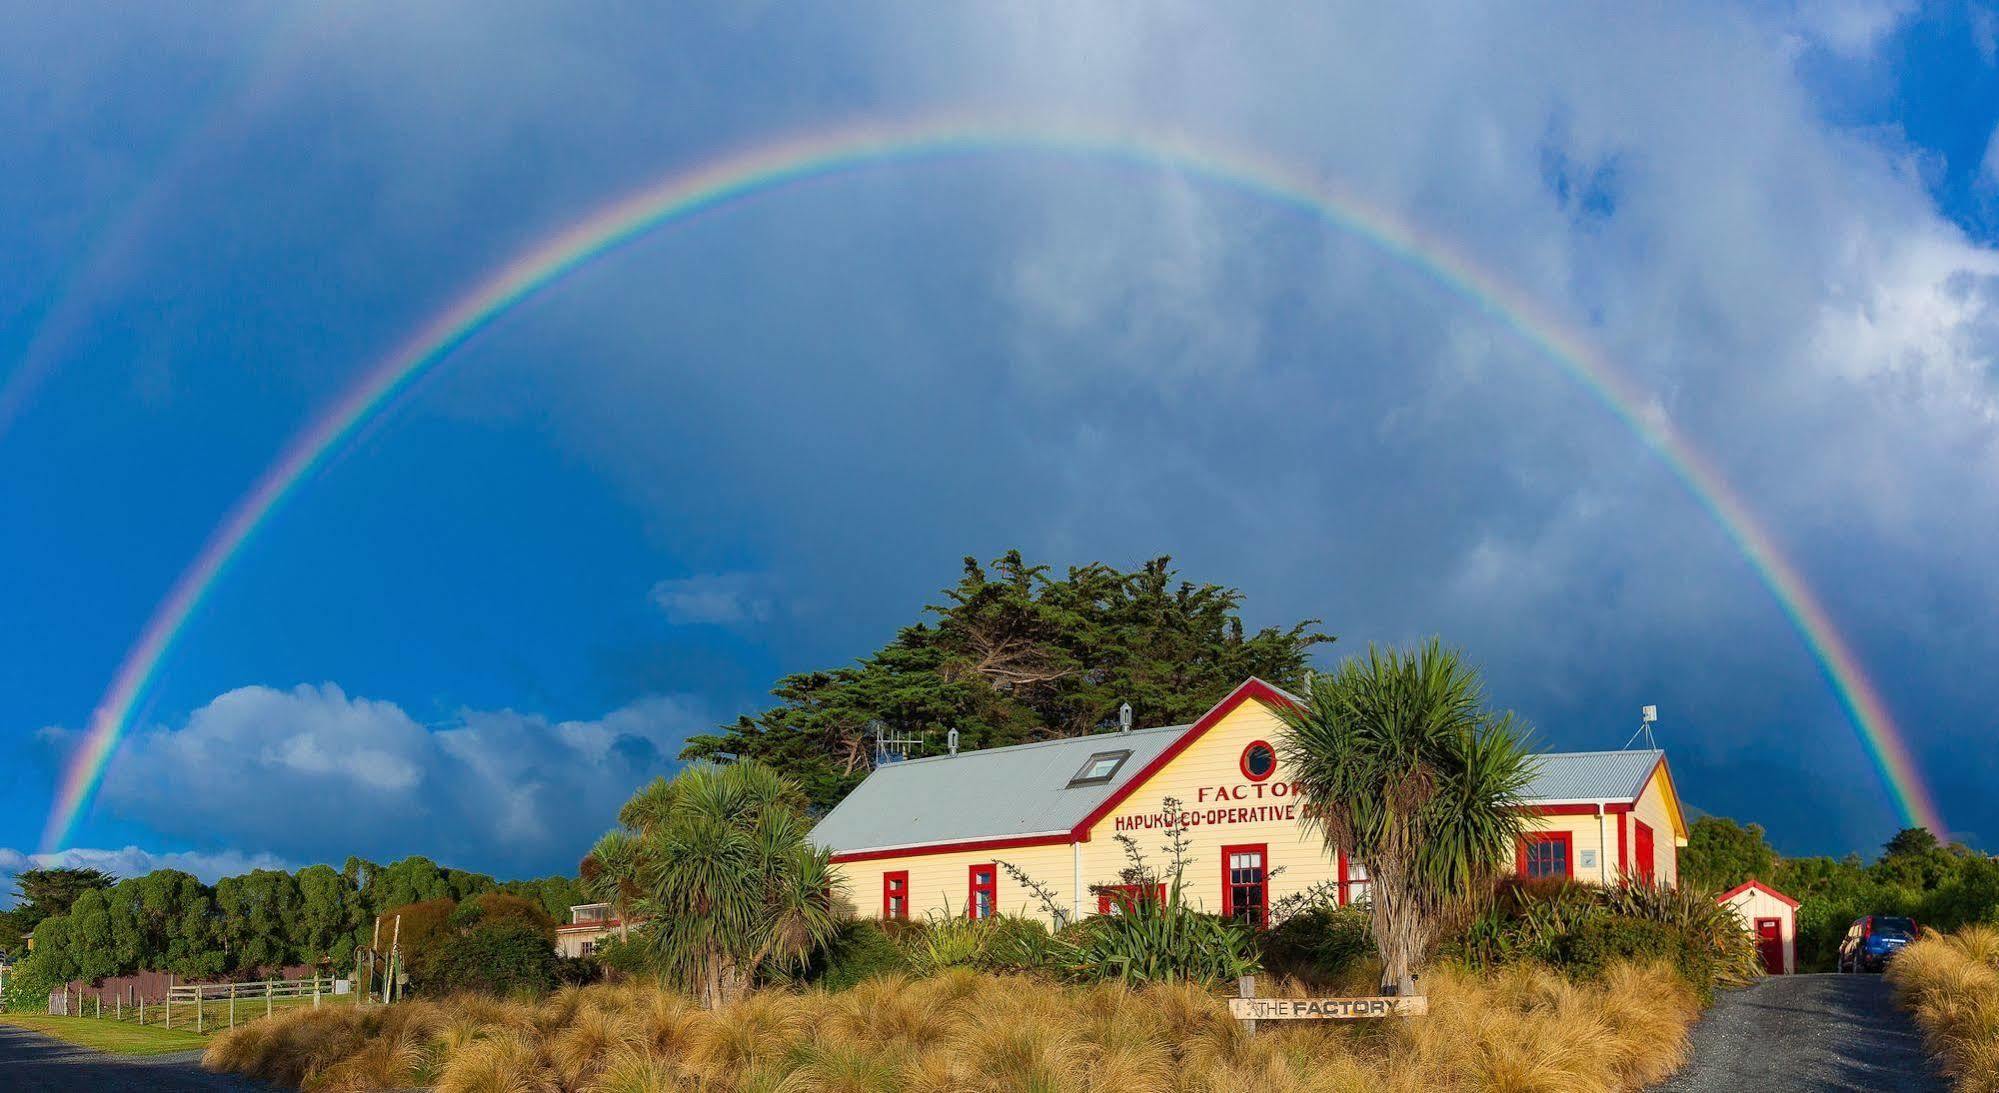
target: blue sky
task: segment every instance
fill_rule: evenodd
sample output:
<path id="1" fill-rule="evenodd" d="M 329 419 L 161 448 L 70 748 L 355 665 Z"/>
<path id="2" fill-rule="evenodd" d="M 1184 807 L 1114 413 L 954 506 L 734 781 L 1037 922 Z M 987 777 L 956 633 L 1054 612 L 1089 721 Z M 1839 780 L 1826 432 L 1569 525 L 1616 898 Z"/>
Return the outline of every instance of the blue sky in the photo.
<path id="1" fill-rule="evenodd" d="M 589 267 L 482 332 L 308 483 L 246 548 L 172 652 L 71 853 L 129 871 L 168 862 L 210 875 L 249 864 L 419 853 L 508 876 L 568 868 L 637 781 L 668 768 L 682 738 L 757 707 L 774 678 L 871 651 L 954 577 L 959 556 L 1019 548 L 1058 564 L 1175 554 L 1189 576 L 1243 587 L 1252 624 L 1320 617 L 1345 650 L 1436 633 L 1467 649 L 1551 748 L 1619 747 L 1648 701 L 1692 803 L 1765 824 L 1788 852 L 1871 850 L 1898 824 L 1827 684 L 1741 556 L 1634 434 L 1495 321 L 1360 241 L 1241 192 L 1178 174 L 1064 159 L 997 156 L 859 172 L 765 195 L 658 233 Z M 1480 7 L 1233 14 L 1197 4 L 1071 5 L 1047 11 L 744 3 L 649 16 L 627 6 L 190 4 L 156 9 L 20 6 L 0 47 L 0 378 L 27 393 L 0 435 L 0 871 L 35 850 L 58 768 L 147 616 L 237 495 L 373 361 L 505 258 L 636 187 L 741 148 L 845 125 L 967 111 L 1225 139 L 1351 189 L 1437 235 L 1598 343 L 1733 482 L 1807 573 L 1889 699 L 1955 832 L 1993 848 L 1992 546 L 1999 541 L 1999 20 L 1984 6 L 1853 3 L 1609 13 L 1587 7 L 1511 22 Z"/>

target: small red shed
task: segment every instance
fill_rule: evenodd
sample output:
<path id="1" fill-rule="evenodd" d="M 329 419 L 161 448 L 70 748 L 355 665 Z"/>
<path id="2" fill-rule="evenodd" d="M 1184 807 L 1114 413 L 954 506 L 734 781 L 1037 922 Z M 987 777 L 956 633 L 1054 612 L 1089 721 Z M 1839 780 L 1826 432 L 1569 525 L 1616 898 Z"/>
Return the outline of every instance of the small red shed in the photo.
<path id="1" fill-rule="evenodd" d="M 1798 901 L 1758 880 L 1752 879 L 1716 897 L 1717 903 L 1736 911 L 1744 926 L 1756 939 L 1765 970 L 1770 974 L 1793 974 L 1796 969 L 1796 912 Z"/>

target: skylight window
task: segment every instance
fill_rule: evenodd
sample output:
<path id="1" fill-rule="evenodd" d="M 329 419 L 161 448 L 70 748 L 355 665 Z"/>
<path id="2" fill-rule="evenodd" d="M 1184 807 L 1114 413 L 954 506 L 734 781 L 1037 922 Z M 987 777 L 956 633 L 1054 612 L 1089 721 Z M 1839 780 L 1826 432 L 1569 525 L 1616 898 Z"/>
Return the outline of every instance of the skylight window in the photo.
<path id="1" fill-rule="evenodd" d="M 1123 764 L 1133 754 L 1128 750 L 1094 753 L 1070 781 L 1065 788 L 1106 784 L 1113 779 Z"/>

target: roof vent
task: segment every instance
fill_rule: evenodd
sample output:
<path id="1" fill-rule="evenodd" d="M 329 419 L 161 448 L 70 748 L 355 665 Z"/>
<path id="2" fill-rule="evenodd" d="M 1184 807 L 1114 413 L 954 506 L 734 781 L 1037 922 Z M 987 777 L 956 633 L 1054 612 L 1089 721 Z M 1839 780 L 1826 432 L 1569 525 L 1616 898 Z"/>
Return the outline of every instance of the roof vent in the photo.
<path id="1" fill-rule="evenodd" d="M 1119 718 L 1120 732 L 1130 732 L 1133 724 L 1133 710 L 1130 703 L 1126 702 L 1120 705 Z"/>
<path id="2" fill-rule="evenodd" d="M 959 730 L 952 728 L 947 732 L 947 745 L 949 754 L 953 755 L 957 754 L 959 747 Z"/>

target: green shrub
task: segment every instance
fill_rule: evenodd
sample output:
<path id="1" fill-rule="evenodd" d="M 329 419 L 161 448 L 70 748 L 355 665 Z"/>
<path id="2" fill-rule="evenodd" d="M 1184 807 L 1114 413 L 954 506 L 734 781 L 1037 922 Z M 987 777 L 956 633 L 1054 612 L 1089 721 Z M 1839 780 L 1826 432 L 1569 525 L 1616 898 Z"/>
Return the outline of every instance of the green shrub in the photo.
<path id="1" fill-rule="evenodd" d="M 1269 972 L 1311 982 L 1333 981 L 1363 960 L 1375 955 L 1371 916 L 1363 906 L 1319 905 L 1294 913 L 1259 936 L 1263 967 Z"/>
<path id="2" fill-rule="evenodd" d="M 516 919 L 506 919 L 470 928 L 447 939 L 439 949 L 428 978 L 418 984 L 425 990 L 438 993 L 475 992 L 507 996 L 521 993 L 540 994 L 554 988 L 558 981 L 558 957 L 535 925 Z"/>
<path id="3" fill-rule="evenodd" d="M 1697 963 L 1704 963 L 1683 934 L 1666 923 L 1611 913 L 1590 916 L 1559 941 L 1556 948 L 1556 963 L 1576 975 L 1594 978 L 1618 961 L 1641 963 L 1661 960 L 1697 981 L 1707 978 L 1702 969 L 1692 967 Z"/>
<path id="4" fill-rule="evenodd" d="M 876 976 L 908 970 L 910 965 L 903 949 L 882 924 L 874 920 L 863 919 L 846 922 L 838 931 L 825 951 L 816 958 L 806 977 L 829 990 L 845 990 Z"/>
<path id="5" fill-rule="evenodd" d="M 21 1013 L 46 1013 L 50 994 L 63 985 L 65 978 L 36 953 L 28 956 L 7 970 L 5 998 L 7 1011 Z"/>
<path id="6" fill-rule="evenodd" d="M 1460 938 L 1444 946 L 1445 953 L 1477 968 L 1532 960 L 1558 967 L 1580 977 L 1594 977 L 1619 957 L 1667 959 L 1703 997 L 1710 996 L 1715 987 L 1745 985 L 1762 974 L 1754 941 L 1734 913 L 1698 891 L 1641 883 L 1608 886 L 1509 882 L 1501 885 L 1486 908 L 1469 923 Z"/>
<path id="7" fill-rule="evenodd" d="M 1130 984 L 1154 982 L 1185 982 L 1215 987 L 1261 970 L 1254 934 L 1246 927 L 1219 917 L 1198 912 L 1170 897 L 1168 901 L 1140 900 L 1126 907 L 1121 914 L 1096 916 L 1083 921 L 1074 935 L 1052 944 L 1051 958 L 1071 977 L 1082 980 L 1117 980 Z"/>

